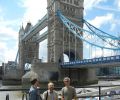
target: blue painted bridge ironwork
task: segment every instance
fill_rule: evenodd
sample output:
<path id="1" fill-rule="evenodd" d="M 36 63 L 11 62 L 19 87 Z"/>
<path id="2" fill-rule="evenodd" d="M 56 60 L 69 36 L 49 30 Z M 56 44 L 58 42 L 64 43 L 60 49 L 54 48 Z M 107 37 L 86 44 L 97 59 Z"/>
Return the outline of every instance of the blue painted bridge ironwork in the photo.
<path id="1" fill-rule="evenodd" d="M 60 64 L 61 68 L 83 68 L 98 67 L 106 67 L 104 66 L 108 67 L 117 66 L 115 67 L 120 67 L 120 55 L 116 55 L 116 56 L 100 57 L 98 58 L 88 59 L 78 60 L 69 62 L 65 62 Z"/>

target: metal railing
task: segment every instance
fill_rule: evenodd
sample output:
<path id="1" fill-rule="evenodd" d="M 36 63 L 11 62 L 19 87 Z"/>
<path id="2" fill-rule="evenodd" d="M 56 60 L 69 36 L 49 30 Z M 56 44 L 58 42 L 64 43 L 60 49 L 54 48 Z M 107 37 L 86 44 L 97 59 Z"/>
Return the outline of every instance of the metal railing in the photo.
<path id="1" fill-rule="evenodd" d="M 92 64 L 96 64 L 107 63 L 116 62 L 120 62 L 120 55 L 115 55 L 115 56 L 101 57 L 97 58 L 89 59 L 78 60 L 74 61 L 61 63 L 61 65 L 64 69 L 65 68 L 75 65 L 81 65 Z"/>
<path id="2" fill-rule="evenodd" d="M 108 86 L 83 86 L 75 87 L 77 90 L 77 88 L 81 89 L 92 88 L 96 89 L 97 91 L 80 94 L 77 94 L 77 96 L 78 100 L 87 100 L 84 98 L 93 98 L 97 97 L 98 99 L 96 100 L 107 100 L 103 98 L 108 97 L 110 98 L 114 96 L 114 97 L 117 96 L 117 98 L 111 100 L 115 100 L 118 99 L 116 100 L 120 99 L 120 85 L 110 85 Z M 16 91 L 21 91 L 22 94 L 20 98 L 22 98 L 19 100 L 29 100 L 29 91 L 28 93 L 29 89 L 0 89 L 0 92 L 9 91 L 9 92 L 13 91 L 11 92 Z M 6 100 L 10 100 L 10 95 L 11 94 L 7 93 L 5 99 Z M 40 90 L 41 95 L 46 89 L 47 91 L 47 88 L 43 88 L 41 89 Z M 56 90 L 60 91 L 61 89 L 61 87 L 56 87 L 55 90 L 58 91 Z M 60 93 L 59 95 L 59 100 L 60 98 Z M 119 93 L 115 92 L 118 91 L 119 91 Z M 109 92 L 109 94 L 106 93 Z M 13 100 L 12 98 L 11 100 Z"/>

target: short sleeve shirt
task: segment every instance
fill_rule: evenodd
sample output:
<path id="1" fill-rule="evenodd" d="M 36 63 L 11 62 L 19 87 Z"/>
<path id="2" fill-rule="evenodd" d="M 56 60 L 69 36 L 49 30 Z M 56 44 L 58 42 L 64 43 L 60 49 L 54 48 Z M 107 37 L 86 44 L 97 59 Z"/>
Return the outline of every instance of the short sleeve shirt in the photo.
<path id="1" fill-rule="evenodd" d="M 72 100 L 75 96 L 76 98 L 76 91 L 74 87 L 70 86 L 68 87 L 63 87 L 62 90 L 62 95 L 64 98 L 64 100 Z"/>

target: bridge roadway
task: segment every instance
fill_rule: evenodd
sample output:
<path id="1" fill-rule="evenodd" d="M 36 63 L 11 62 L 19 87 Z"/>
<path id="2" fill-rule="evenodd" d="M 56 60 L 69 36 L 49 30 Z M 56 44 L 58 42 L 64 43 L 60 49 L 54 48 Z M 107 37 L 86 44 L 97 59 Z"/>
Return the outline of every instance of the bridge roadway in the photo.
<path id="1" fill-rule="evenodd" d="M 118 55 L 114 56 L 102 57 L 91 59 L 87 59 L 76 61 L 69 62 L 65 62 L 60 64 L 61 66 L 61 68 L 93 68 L 108 67 L 120 67 L 120 55 Z"/>
<path id="2" fill-rule="evenodd" d="M 46 27 L 47 25 L 47 21 L 48 17 L 47 14 L 34 26 L 33 26 L 31 30 L 26 33 L 25 34 L 22 40 L 25 41 L 29 40 L 30 39 L 35 35 L 38 33 L 40 32 L 38 31 L 40 31 Z M 40 38 L 43 38 L 43 37 L 46 38 L 46 36 L 47 35 L 43 33 L 42 37 L 40 35 Z M 43 36 L 44 34 L 45 36 Z M 37 41 L 38 41 L 38 40 L 37 39 Z"/>
<path id="3" fill-rule="evenodd" d="M 48 33 L 48 31 L 46 31 L 38 37 L 36 37 L 38 38 L 32 41 L 35 42 L 39 43 L 46 39 L 47 39 Z"/>

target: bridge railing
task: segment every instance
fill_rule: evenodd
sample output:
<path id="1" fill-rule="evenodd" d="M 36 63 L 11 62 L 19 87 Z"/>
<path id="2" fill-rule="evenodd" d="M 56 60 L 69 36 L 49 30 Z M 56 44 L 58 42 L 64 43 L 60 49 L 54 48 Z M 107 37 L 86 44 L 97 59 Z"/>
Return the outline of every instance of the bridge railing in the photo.
<path id="1" fill-rule="evenodd" d="M 77 96 L 78 100 L 87 100 L 89 98 L 91 100 L 108 100 L 115 99 L 113 100 L 120 99 L 120 85 L 110 85 L 108 86 L 84 86 L 76 87 Z M 29 89 L 0 89 L 0 98 L 3 100 L 29 100 Z M 56 87 L 55 90 L 58 91 L 59 96 L 59 100 L 62 100 L 60 99 L 61 97 L 61 87 Z M 40 92 L 42 96 L 42 93 L 46 90 L 48 89 L 46 88 L 47 89 L 43 88 L 45 89 L 40 89 Z M 93 92 L 92 89 L 95 89 Z M 3 97 L 4 95 L 4 99 Z"/>
<path id="2" fill-rule="evenodd" d="M 66 66 L 79 65 L 92 64 L 104 63 L 115 62 L 120 62 L 120 55 L 118 55 L 114 56 L 102 57 L 90 59 L 86 59 L 73 61 L 61 63 L 61 66 Z"/>

